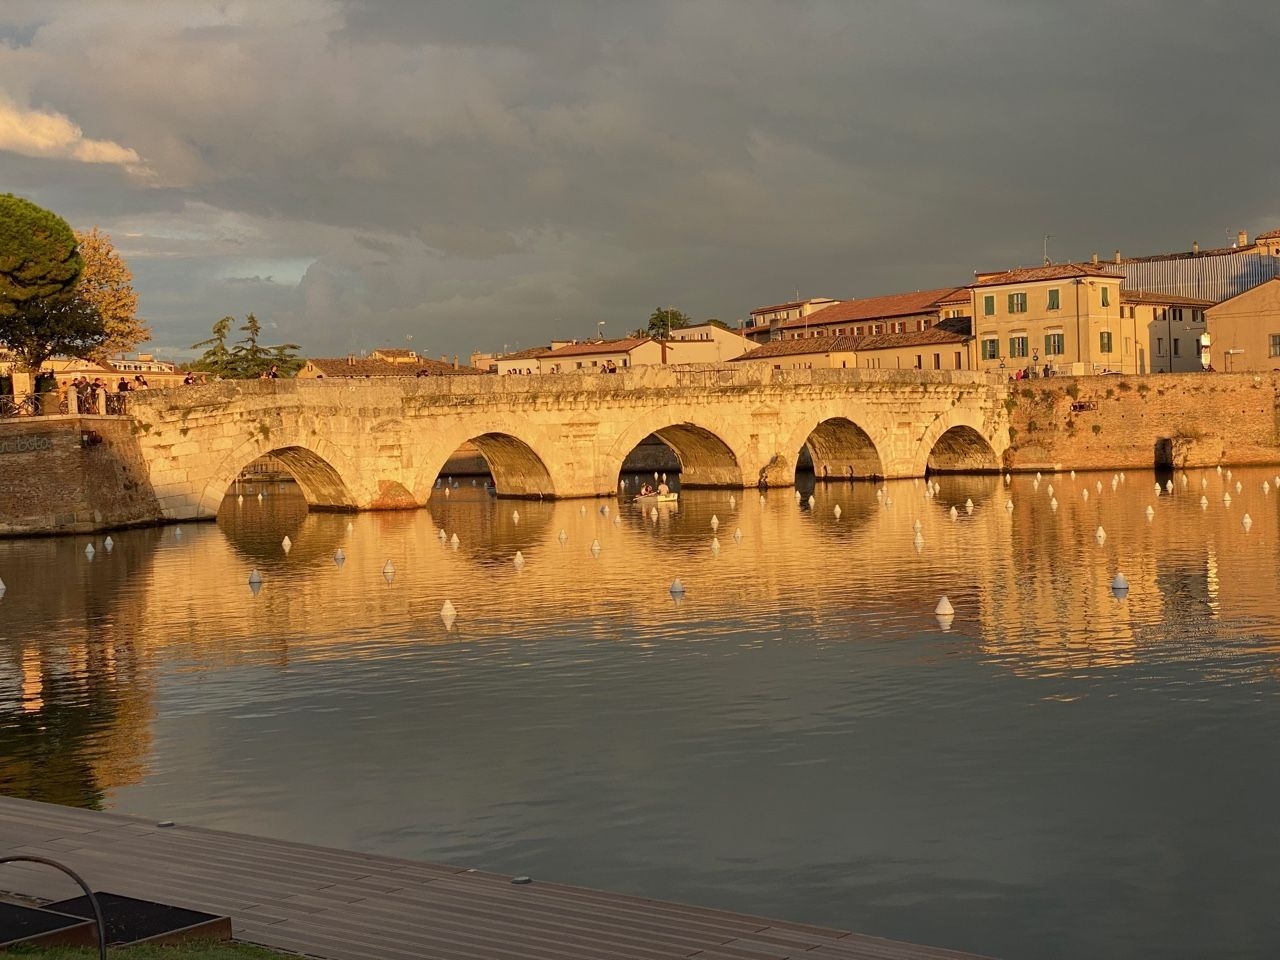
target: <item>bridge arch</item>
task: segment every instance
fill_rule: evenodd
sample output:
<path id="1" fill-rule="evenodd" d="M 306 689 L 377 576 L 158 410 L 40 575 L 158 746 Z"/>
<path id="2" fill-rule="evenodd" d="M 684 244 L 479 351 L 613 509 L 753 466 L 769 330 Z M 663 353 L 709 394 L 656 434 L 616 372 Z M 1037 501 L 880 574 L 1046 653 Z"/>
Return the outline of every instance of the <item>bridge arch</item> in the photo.
<path id="1" fill-rule="evenodd" d="M 926 430 L 922 437 L 915 460 L 924 475 L 939 473 L 992 473 L 1001 470 L 1001 450 L 997 450 L 986 432 L 986 426 L 978 415 L 965 411 L 953 411 L 937 418 Z"/>
<path id="2" fill-rule="evenodd" d="M 815 417 L 810 415 L 792 432 L 782 455 L 792 458 L 789 467 L 791 475 L 786 482 L 794 481 L 794 471 L 802 449 L 807 449 L 817 478 L 839 479 L 861 479 L 888 476 L 883 451 L 886 447 L 886 435 L 869 417 L 855 419 L 844 410 L 825 410 Z"/>
<path id="3" fill-rule="evenodd" d="M 249 464 L 263 456 L 271 455 L 292 474 L 311 509 L 353 511 L 359 508 L 358 500 L 334 463 L 343 461 L 341 454 L 326 443 L 317 444 L 319 451 L 300 444 L 273 445 L 262 438 L 247 443 L 225 459 L 206 486 L 201 497 L 200 515 L 215 516 L 223 500 L 235 481 Z"/>
<path id="4" fill-rule="evenodd" d="M 709 427 L 697 423 L 691 411 L 683 411 L 688 418 L 680 418 L 680 412 L 664 410 L 646 416 L 623 431 L 603 461 L 602 470 L 608 472 L 608 490 L 616 487 L 626 457 L 649 436 L 655 436 L 671 450 L 680 464 L 680 486 L 686 488 L 703 487 L 744 488 L 742 459 L 731 442 Z"/>
<path id="5" fill-rule="evenodd" d="M 546 458 L 538 449 L 551 444 L 544 438 L 528 438 L 509 433 L 508 425 L 487 419 L 458 423 L 454 428 L 443 432 L 432 430 L 437 424 L 418 424 L 411 435 L 409 444 L 415 453 L 423 453 L 422 467 L 414 472 L 413 494 L 419 503 L 426 503 L 448 460 L 466 444 L 473 444 L 487 464 L 498 496 L 526 498 L 552 498 L 556 496 L 557 484 Z"/>

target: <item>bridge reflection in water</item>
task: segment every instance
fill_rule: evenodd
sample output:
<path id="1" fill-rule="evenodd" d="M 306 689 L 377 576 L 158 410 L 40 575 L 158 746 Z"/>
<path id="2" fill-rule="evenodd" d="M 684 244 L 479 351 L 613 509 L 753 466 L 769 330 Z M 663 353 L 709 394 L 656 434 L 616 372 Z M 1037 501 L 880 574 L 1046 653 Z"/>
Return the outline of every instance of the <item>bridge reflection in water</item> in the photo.
<path id="1" fill-rule="evenodd" d="M 1003 956 L 1132 956 L 1134 942 L 1155 955 L 1274 955 L 1280 948 L 1270 900 L 1280 881 L 1280 836 L 1262 797 L 1280 795 L 1280 770 L 1269 761 L 1280 733 L 1277 491 L 1262 493 L 1262 471 L 1194 473 L 1157 498 L 1151 475 L 1048 477 L 942 477 L 932 498 L 922 482 L 832 483 L 792 490 L 690 492 L 655 517 L 630 502 L 498 502 L 466 482 L 414 513 L 310 514 L 291 483 L 250 486 L 223 503 L 217 524 L 119 532 L 88 561 L 82 540 L 0 541 L 4 620 L 0 627 L 0 791 L 233 829 L 505 870 L 848 927 Z M 941 630 L 931 611 L 944 592 L 958 611 L 950 632 Z M 1108 588 L 1117 569 L 1132 585 L 1122 602 Z M 449 629 L 438 612 L 448 598 L 460 615 Z M 254 567 L 264 578 L 256 597 L 245 582 Z M 687 588 L 679 603 L 667 591 L 677 575 Z"/>

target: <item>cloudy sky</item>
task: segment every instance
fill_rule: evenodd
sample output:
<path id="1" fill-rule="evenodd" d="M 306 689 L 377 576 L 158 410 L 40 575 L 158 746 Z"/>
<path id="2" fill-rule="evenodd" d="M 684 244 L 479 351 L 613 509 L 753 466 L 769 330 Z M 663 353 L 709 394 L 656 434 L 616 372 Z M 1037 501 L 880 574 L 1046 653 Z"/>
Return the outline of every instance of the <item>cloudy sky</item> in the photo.
<path id="1" fill-rule="evenodd" d="M 1280 137 L 1274 69 L 1280 26 L 1273 4 L 1248 0 L 548 0 L 245 0 L 241 2 L 5 2 L 0 9 L 0 186 L 59 212 L 76 228 L 103 227 L 130 263 L 157 353 L 179 357 L 223 315 L 256 312 L 272 342 L 295 341 L 314 357 L 406 343 L 431 356 L 533 345 L 558 337 L 623 334 L 660 305 L 733 322 L 756 306 L 801 296 L 867 296 L 964 282 L 973 271 L 1039 262 L 1046 233 L 1054 260 L 1225 244 L 1229 233 L 1280 228 Z"/>

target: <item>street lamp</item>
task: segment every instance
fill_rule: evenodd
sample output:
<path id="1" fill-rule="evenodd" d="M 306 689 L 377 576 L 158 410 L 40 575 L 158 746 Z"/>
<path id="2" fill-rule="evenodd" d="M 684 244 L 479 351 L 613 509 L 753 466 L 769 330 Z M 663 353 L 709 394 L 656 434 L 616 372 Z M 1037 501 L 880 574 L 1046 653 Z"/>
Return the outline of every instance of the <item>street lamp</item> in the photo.
<path id="1" fill-rule="evenodd" d="M 598 338 L 602 343 L 604 339 L 603 332 L 605 324 L 605 321 L 597 321 L 598 333 Z"/>
<path id="2" fill-rule="evenodd" d="M 1039 366 L 1038 362 L 1039 358 L 1038 347 L 1032 347 L 1032 377 L 1039 377 Z"/>

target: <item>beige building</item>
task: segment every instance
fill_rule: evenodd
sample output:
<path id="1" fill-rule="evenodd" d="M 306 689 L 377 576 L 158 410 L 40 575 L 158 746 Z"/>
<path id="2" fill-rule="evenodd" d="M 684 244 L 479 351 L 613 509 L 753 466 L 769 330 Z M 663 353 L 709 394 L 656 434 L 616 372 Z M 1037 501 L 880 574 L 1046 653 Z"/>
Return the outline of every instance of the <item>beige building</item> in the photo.
<path id="1" fill-rule="evenodd" d="M 745 324 L 746 334 L 750 339 L 761 341 L 769 339 L 769 331 L 790 321 L 803 319 L 813 313 L 840 302 L 831 298 L 819 297 L 760 307 L 752 310 Z"/>
<path id="2" fill-rule="evenodd" d="M 533 372 L 551 374 L 594 369 L 609 372 L 640 365 L 669 363 L 670 347 L 665 343 L 644 336 L 618 339 L 570 343 L 545 349 L 534 358 Z"/>
<path id="3" fill-rule="evenodd" d="M 713 323 L 706 323 L 672 330 L 667 342 L 669 349 L 667 363 L 701 363 L 724 362 L 740 356 L 753 346 L 742 333 Z"/>
<path id="4" fill-rule="evenodd" d="M 1148 369 L 1140 372 L 1199 372 L 1208 364 L 1207 354 L 1202 362 L 1201 347 L 1202 337 L 1206 331 L 1205 312 L 1213 302 L 1169 294 L 1153 294 L 1122 289 L 1121 315 L 1134 320 L 1140 337 L 1144 334 L 1147 347 Z"/>
<path id="5" fill-rule="evenodd" d="M 770 341 L 737 358 L 737 362 L 767 362 L 777 369 L 849 368 L 877 369 L 966 370 L 974 368 L 974 339 L 969 333 L 970 321 L 964 317 L 948 319 L 923 330 L 873 334 L 839 334 Z"/>
<path id="6" fill-rule="evenodd" d="M 1280 276 L 1206 309 L 1210 356 L 1213 369 L 1224 372 L 1269 371 L 1280 368 Z"/>
<path id="7" fill-rule="evenodd" d="M 793 340 L 825 336 L 848 336 L 861 337 L 922 331 L 934 326 L 945 317 L 968 317 L 970 297 L 965 287 L 948 287 L 883 296 L 834 302 L 823 308 L 793 319 L 777 322 L 771 327 L 746 330 L 747 336 L 758 343 L 781 339 Z"/>
<path id="8" fill-rule="evenodd" d="M 1137 374 L 1149 370 L 1145 329 L 1140 337 L 1135 316 L 1122 315 L 1121 274 L 1104 265 L 1087 264 L 1060 264 L 980 274 L 970 288 L 980 370 L 1011 375 L 1022 368 L 1048 369 L 1059 374 L 1082 375 L 1112 372 Z"/>

